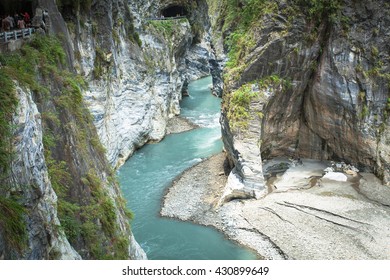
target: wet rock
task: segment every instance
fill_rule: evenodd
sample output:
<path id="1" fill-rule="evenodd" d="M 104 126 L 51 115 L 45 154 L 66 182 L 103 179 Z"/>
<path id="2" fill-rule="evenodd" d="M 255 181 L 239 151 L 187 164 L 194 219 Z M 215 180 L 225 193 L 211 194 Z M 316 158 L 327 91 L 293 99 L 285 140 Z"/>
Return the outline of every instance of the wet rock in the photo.
<path id="1" fill-rule="evenodd" d="M 131 234 L 130 238 L 129 253 L 131 259 L 136 260 L 147 260 L 147 256 L 145 252 L 138 243 L 135 239 L 133 235 Z"/>

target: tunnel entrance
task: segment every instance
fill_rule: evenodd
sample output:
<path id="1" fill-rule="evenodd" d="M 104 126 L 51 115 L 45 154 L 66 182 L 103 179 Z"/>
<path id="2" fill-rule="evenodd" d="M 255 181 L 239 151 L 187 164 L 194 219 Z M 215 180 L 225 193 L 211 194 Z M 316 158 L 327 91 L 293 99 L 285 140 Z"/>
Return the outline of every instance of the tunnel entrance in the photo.
<path id="1" fill-rule="evenodd" d="M 1 0 L 0 7 L 0 17 L 5 17 L 3 16 L 9 15 L 13 16 L 16 13 L 20 14 L 21 13 L 27 12 L 31 17 L 33 14 L 33 4 L 34 0 Z"/>
<path id="2" fill-rule="evenodd" d="M 161 11 L 161 15 L 165 17 L 172 17 L 183 16 L 187 16 L 188 14 L 187 10 L 182 6 L 178 6 L 177 5 L 173 6 L 170 6 L 166 8 L 165 8 Z"/>

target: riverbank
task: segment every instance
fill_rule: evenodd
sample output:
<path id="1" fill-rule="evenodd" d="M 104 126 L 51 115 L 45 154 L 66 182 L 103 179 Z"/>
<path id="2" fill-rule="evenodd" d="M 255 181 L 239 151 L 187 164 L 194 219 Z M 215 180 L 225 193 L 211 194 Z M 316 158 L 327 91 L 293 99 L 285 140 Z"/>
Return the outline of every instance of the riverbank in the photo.
<path id="1" fill-rule="evenodd" d="M 180 116 L 174 116 L 168 120 L 166 130 L 166 135 L 180 133 L 188 131 L 194 129 L 199 128 L 199 126 L 191 122 L 187 119 Z"/>
<path id="2" fill-rule="evenodd" d="M 161 200 L 167 188 L 173 180 L 187 169 L 206 158 L 221 152 L 223 147 L 219 122 L 220 100 L 210 93 L 211 77 L 189 83 L 189 96 L 184 98 L 181 102 L 181 117 L 172 119 L 167 132 L 182 132 L 169 134 L 160 142 L 147 145 L 136 151 L 133 155 L 121 168 L 118 173 L 121 187 L 124 197 L 135 216 L 131 225 L 134 236 L 145 251 L 149 260 L 254 260 L 258 257 L 252 250 L 248 250 L 225 238 L 223 234 L 215 229 L 173 219 L 162 218 L 159 214 L 161 207 Z M 198 128 L 183 132 L 183 127 L 192 128 L 186 120 L 181 121 L 182 116 L 195 123 Z M 171 123 L 176 129 L 171 129 Z"/>
<path id="3" fill-rule="evenodd" d="M 205 221 L 204 215 L 212 214 L 213 210 L 216 206 L 219 198 L 222 194 L 223 189 L 226 183 L 227 179 L 224 169 L 224 163 L 225 157 L 223 153 L 221 153 L 199 163 L 185 171 L 174 180 L 171 187 L 164 197 L 163 204 L 161 212 L 162 216 L 177 218 L 183 220 L 187 220 L 205 224 L 199 221 Z"/>
<path id="4" fill-rule="evenodd" d="M 186 171 L 176 179 L 164 198 L 161 215 L 173 218 L 190 221 L 208 226 L 212 226 L 225 233 L 227 237 L 253 249 L 267 259 L 390 259 L 390 189 L 382 185 L 376 177 L 368 173 L 355 174 L 351 172 L 323 176 L 327 163 L 311 160 L 303 160 L 301 164 L 292 164 L 285 172 L 271 176 L 268 182 L 269 195 L 262 199 L 233 200 L 217 208 L 216 206 L 223 191 L 226 180 L 223 166 L 225 158 L 222 153 L 194 166 Z M 280 162 L 267 162 L 265 168 L 280 165 Z M 284 164 L 290 164 L 286 160 Z"/>

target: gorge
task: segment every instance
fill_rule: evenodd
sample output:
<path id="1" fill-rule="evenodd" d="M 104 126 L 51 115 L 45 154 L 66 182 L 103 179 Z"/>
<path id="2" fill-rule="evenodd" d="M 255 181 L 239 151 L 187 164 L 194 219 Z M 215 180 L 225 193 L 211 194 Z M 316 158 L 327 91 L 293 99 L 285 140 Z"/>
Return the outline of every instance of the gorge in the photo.
<path id="1" fill-rule="evenodd" d="M 169 219 L 158 217 L 161 205 L 161 197 L 171 182 L 185 170 L 206 158 L 222 151 L 222 144 L 218 119 L 220 107 L 220 99 L 210 94 L 211 77 L 189 83 L 189 97 L 185 97 L 181 103 L 181 115 L 189 118 L 195 122 L 199 127 L 193 130 L 167 136 L 164 140 L 157 144 L 150 144 L 137 151 L 119 171 L 119 179 L 123 190 L 124 196 L 128 202 L 129 206 L 134 212 L 135 218 L 132 224 L 132 229 L 136 238 L 145 249 L 149 259 L 254 259 L 255 255 L 236 246 L 212 229 Z"/>
<path id="2" fill-rule="evenodd" d="M 226 160 L 227 184 L 217 189 L 212 201 L 193 195 L 195 206 L 179 204 L 193 191 L 173 185 L 163 203 L 162 215 L 215 227 L 265 258 L 280 259 L 389 259 L 390 221 L 390 145 L 389 34 L 390 8 L 387 1 L 319 0 L 222 0 L 148 0 L 93 0 L 87 1 L 55 0 L 33 0 L 31 4 L 38 23 L 44 11 L 48 12 L 47 30 L 40 30 L 18 50 L 0 52 L 1 108 L 0 171 L 0 259 L 146 259 L 145 253 L 135 240 L 129 221 L 134 215 L 125 205 L 131 205 L 134 193 L 125 190 L 142 188 L 144 184 L 132 179 L 123 184 L 124 173 L 139 170 L 131 162 L 152 149 L 149 145 L 137 152 L 144 144 L 160 142 L 170 129 L 167 124 L 180 114 L 196 123 L 201 117 L 188 115 L 186 109 L 181 110 L 180 103 L 192 81 L 211 75 L 213 94 L 222 98 L 221 128 Z M 226 255 L 213 258 L 254 258 L 253 254 L 228 244 Z M 178 140 L 178 160 L 182 159 L 197 137 L 192 140 Z M 202 134 L 197 145 L 207 147 L 219 134 Z M 167 163 L 180 169 L 169 180 L 198 161 Z M 180 258 L 163 252 L 150 258 Z M 154 203 L 152 217 L 148 217 L 152 223 L 159 211 Z M 144 163 L 147 169 L 157 169 L 150 163 Z M 157 233 L 148 232 L 151 239 L 159 237 Z M 172 140 L 168 135 L 159 145 Z M 136 201 L 143 203 L 142 191 Z M 141 226 L 134 221 L 134 232 Z M 196 157 L 208 157 L 216 151 Z M 184 223 L 189 231 L 194 225 Z M 116 178 L 117 169 L 120 174 L 120 183 Z"/>

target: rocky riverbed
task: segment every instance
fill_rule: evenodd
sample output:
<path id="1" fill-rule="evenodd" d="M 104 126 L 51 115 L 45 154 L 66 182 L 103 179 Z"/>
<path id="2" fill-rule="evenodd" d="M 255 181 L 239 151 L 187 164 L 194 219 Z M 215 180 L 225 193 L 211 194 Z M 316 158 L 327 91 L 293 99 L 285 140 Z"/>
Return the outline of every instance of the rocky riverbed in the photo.
<path id="1" fill-rule="evenodd" d="M 167 136 L 169 134 L 179 133 L 191 130 L 200 127 L 186 119 L 180 116 L 175 116 L 171 118 L 170 118 L 167 123 L 166 132 Z"/>
<path id="2" fill-rule="evenodd" d="M 266 259 L 390 259 L 390 188 L 383 186 L 375 176 L 369 173 L 356 173 L 350 169 L 342 171 L 328 168 L 332 163 L 310 160 L 303 160 L 298 163 L 283 159 L 266 162 L 263 167 L 268 177 L 268 193 L 263 199 L 236 199 L 218 206 L 227 180 L 224 166 L 225 154 L 219 154 L 198 164 L 185 172 L 176 179 L 164 198 L 161 215 L 215 227 L 225 233 L 227 237 L 253 249 Z"/>

